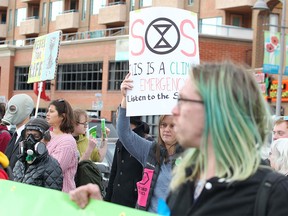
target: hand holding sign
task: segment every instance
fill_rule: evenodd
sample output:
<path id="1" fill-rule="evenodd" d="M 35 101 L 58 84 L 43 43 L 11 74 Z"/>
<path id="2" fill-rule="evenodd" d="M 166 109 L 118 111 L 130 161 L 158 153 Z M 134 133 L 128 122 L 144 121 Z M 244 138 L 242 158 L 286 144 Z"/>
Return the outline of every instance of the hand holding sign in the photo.
<path id="1" fill-rule="evenodd" d="M 98 200 L 102 200 L 101 192 L 98 186 L 98 185 L 89 183 L 91 184 L 89 184 L 82 186 L 81 186 L 70 192 L 70 199 L 76 203 L 80 208 L 84 208 L 88 205 L 89 201 L 90 198 Z"/>
<path id="2" fill-rule="evenodd" d="M 121 86 L 121 92 L 123 97 L 121 102 L 121 106 L 122 108 L 126 108 L 126 100 L 127 90 L 132 90 L 133 88 L 133 81 L 134 80 L 130 79 L 130 75 L 132 74 L 128 73 L 125 77 L 126 78 L 122 81 Z"/>

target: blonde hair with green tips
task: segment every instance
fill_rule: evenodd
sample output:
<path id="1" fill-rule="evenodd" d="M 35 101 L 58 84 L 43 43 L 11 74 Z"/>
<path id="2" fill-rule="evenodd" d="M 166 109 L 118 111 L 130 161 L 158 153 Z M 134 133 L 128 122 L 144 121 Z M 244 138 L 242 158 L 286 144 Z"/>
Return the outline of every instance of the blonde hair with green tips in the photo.
<path id="1" fill-rule="evenodd" d="M 260 155 L 260 147 L 267 143 L 267 136 L 272 127 L 271 115 L 268 106 L 252 73 L 248 71 L 242 66 L 227 61 L 220 63 L 207 63 L 196 66 L 191 71 L 189 76 L 202 98 L 205 115 L 204 129 L 199 149 L 192 148 L 187 150 L 179 166 L 177 166 L 173 172 L 174 175 L 172 179 L 171 186 L 172 191 L 187 180 L 196 180 L 200 174 L 207 174 L 208 154 L 208 139 L 213 146 L 215 157 L 216 177 L 223 178 L 230 182 L 244 180 L 256 172 L 261 160 Z M 192 168 L 192 174 L 186 175 L 187 168 Z"/>

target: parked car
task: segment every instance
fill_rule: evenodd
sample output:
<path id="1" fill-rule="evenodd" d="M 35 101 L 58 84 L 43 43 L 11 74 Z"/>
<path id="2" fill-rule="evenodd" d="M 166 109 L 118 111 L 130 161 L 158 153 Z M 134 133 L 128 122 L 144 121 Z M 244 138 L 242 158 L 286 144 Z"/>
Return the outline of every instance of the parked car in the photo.
<path id="1" fill-rule="evenodd" d="M 108 141 L 107 146 L 107 152 L 102 162 L 96 162 L 97 167 L 98 167 L 102 174 L 103 180 L 103 184 L 106 192 L 106 189 L 108 185 L 111 170 L 114 154 L 115 148 L 115 144 L 118 139 L 117 131 L 116 130 L 112 122 L 108 121 L 105 121 L 105 126 L 109 128 L 110 129 L 110 133 L 108 137 L 107 136 Z M 97 138 L 100 138 L 101 136 L 101 119 L 91 119 L 91 121 L 89 123 L 89 128 L 96 126 L 97 126 Z"/>

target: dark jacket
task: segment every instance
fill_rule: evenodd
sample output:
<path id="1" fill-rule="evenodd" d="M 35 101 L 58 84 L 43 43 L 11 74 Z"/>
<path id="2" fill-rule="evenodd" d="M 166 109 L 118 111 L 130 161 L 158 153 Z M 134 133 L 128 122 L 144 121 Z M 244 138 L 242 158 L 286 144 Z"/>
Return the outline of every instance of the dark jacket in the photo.
<path id="1" fill-rule="evenodd" d="M 15 137 L 13 137 L 16 132 L 16 130 L 12 136 L 11 140 L 9 142 L 5 151 L 5 153 L 9 160 L 9 165 L 13 171 L 13 169 L 18 159 L 19 151 L 19 144 L 22 140 L 22 136 L 18 135 L 19 136 L 20 136 L 16 142 L 15 141 Z"/>
<path id="2" fill-rule="evenodd" d="M 112 166 L 108 185 L 106 195 L 104 199 L 106 201 L 134 208 L 136 204 L 137 198 L 137 190 L 136 183 L 141 180 L 142 176 L 143 168 L 140 162 L 137 161 L 125 148 L 119 140 L 116 143 L 115 151 Z M 136 127 L 133 131 L 139 135 L 139 136 L 144 137 L 144 125 L 139 125 L 141 126 Z"/>
<path id="3" fill-rule="evenodd" d="M 260 169 L 252 176 L 246 180 L 229 184 L 216 177 L 209 179 L 206 183 L 202 192 L 196 201 L 194 201 L 194 183 L 190 181 L 186 182 L 168 196 L 167 201 L 169 207 L 171 211 L 171 216 L 186 216 L 190 215 L 197 216 L 204 216 L 215 215 L 228 216 L 232 215 L 239 216 L 252 216 L 254 211 L 256 195 L 259 188 L 260 184 L 267 172 L 267 169 Z M 272 185 L 272 190 L 269 197 L 267 206 L 262 206 L 267 208 L 267 215 L 288 215 L 288 178 L 282 176 L 279 182 Z M 269 169 L 268 172 L 272 172 Z"/>
<path id="4" fill-rule="evenodd" d="M 32 164 L 27 164 L 27 162 L 20 158 L 17 162 L 13 170 L 14 181 L 47 188 L 59 190 L 61 191 L 63 186 L 63 179 L 62 170 L 58 161 L 48 154 L 47 149 L 46 152 L 37 158 L 35 160 Z"/>

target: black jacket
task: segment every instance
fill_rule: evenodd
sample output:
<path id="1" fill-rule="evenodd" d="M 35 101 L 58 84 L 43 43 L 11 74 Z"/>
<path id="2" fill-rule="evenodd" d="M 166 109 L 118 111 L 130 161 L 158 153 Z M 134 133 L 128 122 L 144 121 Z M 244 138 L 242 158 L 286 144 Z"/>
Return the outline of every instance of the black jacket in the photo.
<path id="1" fill-rule="evenodd" d="M 15 139 L 14 135 L 13 133 L 11 140 L 9 142 L 5 151 L 5 155 L 8 157 L 9 161 L 9 165 L 13 171 L 13 169 L 18 159 L 19 151 L 19 144 L 22 140 L 22 136 L 18 135 L 19 136 L 20 136 L 17 141 Z M 14 142 L 16 141 L 16 143 Z"/>
<path id="2" fill-rule="evenodd" d="M 168 196 L 167 201 L 169 207 L 171 211 L 171 216 L 186 216 L 190 215 L 197 216 L 208 216 L 212 215 L 215 216 L 219 215 L 224 216 L 252 216 L 254 211 L 256 195 L 262 180 L 267 172 L 262 169 L 258 169 L 257 173 L 244 181 L 239 182 L 235 182 L 231 184 L 224 182 L 220 179 L 215 177 L 207 181 L 202 192 L 196 201 L 194 201 L 194 182 L 189 181 L 180 186 L 176 191 L 174 191 Z M 281 216 L 288 215 L 288 178 L 284 176 L 280 180 L 272 186 L 272 190 L 269 197 L 267 206 L 262 206 L 267 208 L 267 215 L 272 216 Z"/>
<path id="3" fill-rule="evenodd" d="M 128 152 L 119 140 L 116 143 L 115 151 L 112 166 L 108 185 L 106 195 L 103 200 L 134 208 L 136 204 L 137 198 L 137 190 L 136 183 L 141 180 L 142 176 L 143 168 L 141 164 Z M 144 137 L 144 127 L 145 126 L 141 125 L 136 128 L 133 131 L 139 135 L 139 136 Z"/>
<path id="4" fill-rule="evenodd" d="M 59 190 L 61 191 L 63 186 L 63 179 L 62 170 L 58 161 L 48 154 L 47 149 L 46 152 L 40 156 L 31 164 L 27 164 L 27 161 L 22 162 L 21 158 L 17 162 L 13 170 L 14 181 L 47 188 Z"/>

